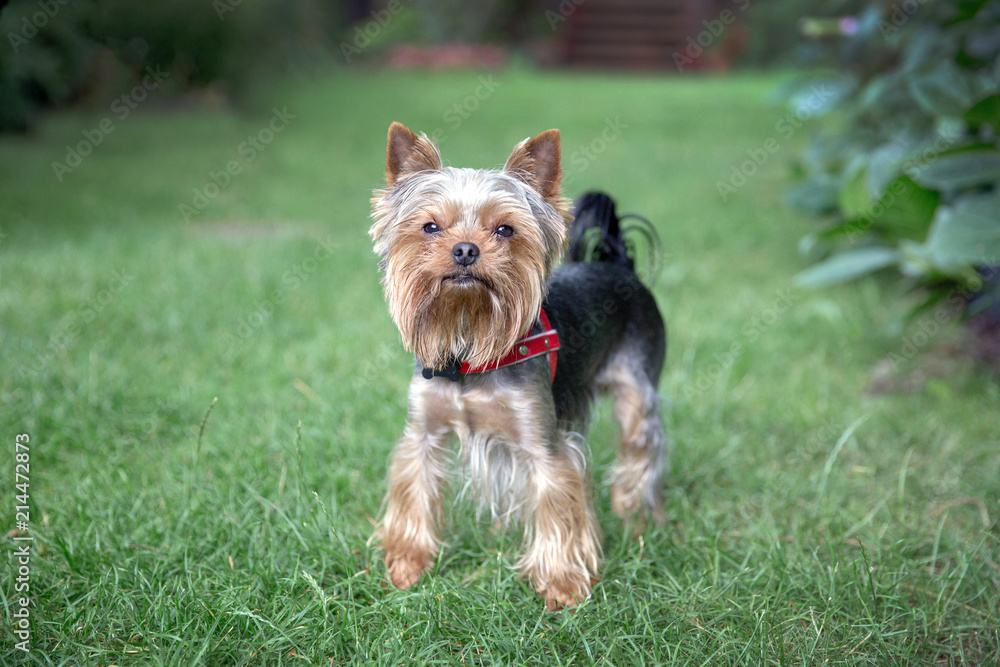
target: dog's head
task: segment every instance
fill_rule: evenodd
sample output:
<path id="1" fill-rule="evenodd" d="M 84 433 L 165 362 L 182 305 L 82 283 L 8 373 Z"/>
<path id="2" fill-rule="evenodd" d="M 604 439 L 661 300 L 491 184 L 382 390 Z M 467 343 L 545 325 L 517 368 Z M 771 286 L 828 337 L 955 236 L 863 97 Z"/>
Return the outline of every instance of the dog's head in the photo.
<path id="1" fill-rule="evenodd" d="M 386 188 L 376 191 L 372 200 L 374 223 L 369 232 L 381 261 L 386 302 L 407 346 L 427 368 L 441 368 L 453 359 L 463 359 L 479 366 L 506 354 L 537 317 L 551 273 L 560 259 L 567 242 L 567 206 L 560 194 L 560 140 L 558 130 L 549 130 L 516 145 L 501 171 L 443 168 L 437 146 L 424 135 L 418 136 L 401 124 L 394 123 L 389 127 L 386 163 Z"/>

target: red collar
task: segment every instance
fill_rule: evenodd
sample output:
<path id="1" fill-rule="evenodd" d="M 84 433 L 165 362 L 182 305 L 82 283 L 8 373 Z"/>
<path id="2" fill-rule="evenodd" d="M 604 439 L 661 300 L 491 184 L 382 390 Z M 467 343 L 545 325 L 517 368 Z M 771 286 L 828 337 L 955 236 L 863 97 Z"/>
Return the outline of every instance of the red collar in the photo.
<path id="1" fill-rule="evenodd" d="M 472 367 L 467 361 L 463 361 L 456 365 L 451 365 L 440 371 L 432 371 L 428 368 L 423 369 L 423 376 L 428 379 L 435 376 L 445 376 L 457 382 L 461 375 L 486 372 L 526 361 L 531 358 L 547 354 L 550 368 L 550 381 L 554 381 L 557 362 L 557 352 L 560 348 L 560 343 L 557 331 L 552 327 L 545 311 L 541 309 L 539 315 L 542 331 L 533 335 L 530 330 L 520 339 L 516 342 L 512 350 L 502 358 L 494 360 L 480 366 Z"/>

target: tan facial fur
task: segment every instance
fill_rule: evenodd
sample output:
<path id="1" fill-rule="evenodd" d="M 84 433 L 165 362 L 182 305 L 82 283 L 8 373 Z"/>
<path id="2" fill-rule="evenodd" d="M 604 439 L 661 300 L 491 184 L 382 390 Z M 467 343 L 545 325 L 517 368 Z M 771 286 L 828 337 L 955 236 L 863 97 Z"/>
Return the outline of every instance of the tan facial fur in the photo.
<path id="1" fill-rule="evenodd" d="M 503 171 L 443 168 L 437 148 L 424 136 L 418 137 L 397 123 L 390 128 L 387 155 L 387 188 L 376 192 L 373 201 L 374 223 L 370 231 L 384 272 L 383 285 L 390 313 L 408 347 L 426 367 L 441 368 L 452 358 L 460 356 L 476 367 L 506 353 L 537 316 L 547 280 L 565 248 L 567 237 L 566 205 L 557 192 L 560 178 L 557 131 L 550 131 L 516 146 Z M 474 243 L 481 253 L 474 265 L 458 268 L 451 254 L 456 243 Z M 495 233 L 502 224 L 514 229 L 512 237 L 503 239 Z M 432 235 L 424 231 L 429 222 L 441 229 Z M 472 278 L 460 284 L 454 278 L 462 273 Z"/>

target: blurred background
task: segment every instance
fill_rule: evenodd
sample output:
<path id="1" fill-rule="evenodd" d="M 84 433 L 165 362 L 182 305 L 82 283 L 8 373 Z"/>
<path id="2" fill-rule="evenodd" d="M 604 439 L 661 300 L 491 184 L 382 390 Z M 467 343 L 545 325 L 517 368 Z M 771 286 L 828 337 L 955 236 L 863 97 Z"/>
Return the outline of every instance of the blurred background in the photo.
<path id="1" fill-rule="evenodd" d="M 478 4 L 441 0 L 340 1 L 279 0 L 182 0 L 151 7 L 113 0 L 13 0 L 4 6 L 1 25 L 10 47 L 0 55 L 0 130 L 26 131 L 42 109 L 99 102 L 130 82 L 139 82 L 146 67 L 155 66 L 172 72 L 171 84 L 158 92 L 164 96 L 192 95 L 213 101 L 238 102 L 258 77 L 317 67 L 475 68 L 527 63 L 541 66 L 663 72 L 716 72 L 738 67 L 862 65 L 875 69 L 886 64 L 861 43 L 879 35 L 857 21 L 890 15 L 893 3 L 867 3 L 860 0 L 814 2 L 759 0 L 490 0 Z"/>
<path id="2" fill-rule="evenodd" d="M 0 134 L 30 134 L 50 112 L 70 108 L 96 113 L 109 107 L 120 120 L 137 108 L 249 110 L 257 93 L 289 78 L 383 71 L 522 71 L 643 73 L 658 77 L 700 77 L 735 71 L 782 72 L 769 96 L 795 114 L 778 133 L 791 133 L 807 122 L 811 143 L 790 161 L 785 202 L 816 219 L 816 229 L 802 237 L 799 249 L 814 268 L 799 277 L 802 284 L 822 285 L 885 270 L 898 270 L 905 293 L 920 295 L 911 312 L 918 313 L 949 297 L 963 300 L 963 315 L 979 316 L 980 356 L 996 367 L 1000 362 L 996 307 L 1000 99 L 1000 4 L 995 0 L 928 2 L 921 0 L 490 0 L 473 4 L 446 0 L 333 1 L 309 0 L 180 0 L 148 6 L 120 0 L 14 0 L 3 7 L 0 24 L 8 48 L 0 49 Z M 755 164 L 743 163 L 716 185 L 723 200 Z M 67 145 L 66 162 L 53 165 L 58 180 L 83 158 Z M 449 121 L 460 122 L 472 111 L 456 105 Z"/>
<path id="3" fill-rule="evenodd" d="M 0 24 L 8 46 L 0 56 L 0 96 L 3 131 L 25 131 L 43 109 L 99 103 L 129 84 L 140 82 L 148 66 L 172 72 L 171 83 L 157 92 L 164 97 L 188 95 L 226 103 L 238 102 L 259 77 L 331 67 L 458 68 L 499 68 L 515 64 L 560 68 L 677 73 L 712 73 L 742 68 L 829 67 L 864 80 L 873 73 L 916 64 L 910 51 L 919 46 L 950 57 L 958 67 L 975 70 L 975 64 L 995 64 L 997 4 L 984 0 L 933 3 L 926 0 L 816 0 L 495 0 L 473 3 L 444 0 L 289 0 L 180 0 L 155 6 L 141 6 L 118 0 L 13 0 L 4 3 Z"/>

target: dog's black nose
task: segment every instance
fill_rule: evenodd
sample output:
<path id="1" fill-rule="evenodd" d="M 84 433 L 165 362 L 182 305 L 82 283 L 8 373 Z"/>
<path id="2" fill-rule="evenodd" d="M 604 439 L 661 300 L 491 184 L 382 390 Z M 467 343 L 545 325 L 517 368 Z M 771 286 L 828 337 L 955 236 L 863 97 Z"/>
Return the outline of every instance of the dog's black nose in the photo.
<path id="1" fill-rule="evenodd" d="M 452 252 L 455 262 L 462 266 L 468 266 L 475 263 L 480 253 L 479 247 L 472 243 L 463 242 L 455 245 Z"/>

